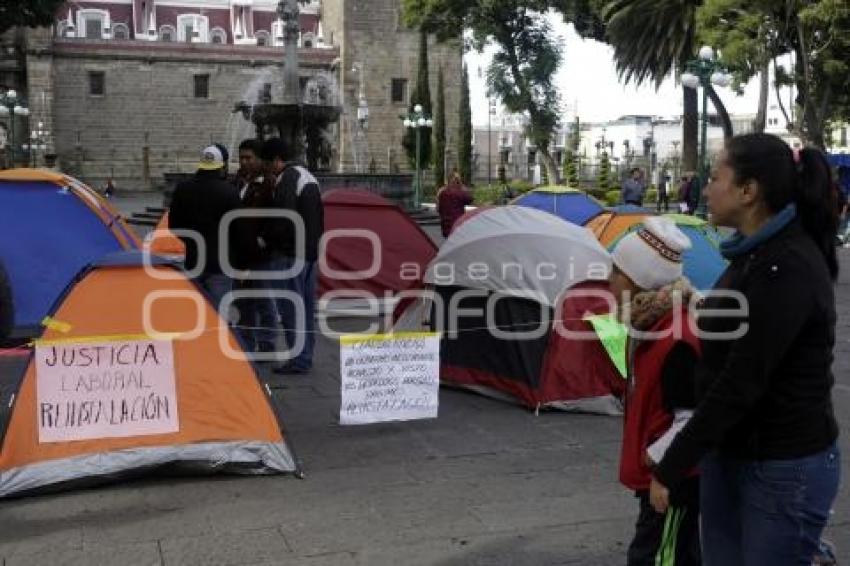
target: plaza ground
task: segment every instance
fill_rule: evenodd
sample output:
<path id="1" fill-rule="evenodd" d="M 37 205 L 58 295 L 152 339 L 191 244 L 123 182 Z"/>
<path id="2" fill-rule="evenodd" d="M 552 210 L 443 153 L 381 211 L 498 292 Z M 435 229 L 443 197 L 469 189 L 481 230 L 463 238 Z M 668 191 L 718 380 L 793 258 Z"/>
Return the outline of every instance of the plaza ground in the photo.
<path id="1" fill-rule="evenodd" d="M 353 427 L 339 427 L 338 344 L 322 338 L 318 345 L 315 370 L 311 376 L 267 376 L 274 395 L 281 400 L 289 434 L 307 477 L 226 477 L 146 479 L 89 490 L 0 502 L 0 563 L 4 566 L 31 564 L 67 565 L 300 564 L 311 566 L 350 565 L 622 565 L 636 512 L 636 499 L 617 483 L 621 418 L 556 413 L 534 414 L 521 408 L 468 393 L 442 389 L 440 414 L 437 420 Z M 841 250 L 843 272 L 836 288 L 839 314 L 834 399 L 842 431 L 843 468 L 850 474 L 850 273 L 850 250 Z M 839 548 L 839 556 L 850 557 L 850 504 L 845 480 L 827 535 Z M 116 201 L 127 213 L 151 204 L 136 197 Z M 355 322 L 342 321 L 351 330 Z"/>

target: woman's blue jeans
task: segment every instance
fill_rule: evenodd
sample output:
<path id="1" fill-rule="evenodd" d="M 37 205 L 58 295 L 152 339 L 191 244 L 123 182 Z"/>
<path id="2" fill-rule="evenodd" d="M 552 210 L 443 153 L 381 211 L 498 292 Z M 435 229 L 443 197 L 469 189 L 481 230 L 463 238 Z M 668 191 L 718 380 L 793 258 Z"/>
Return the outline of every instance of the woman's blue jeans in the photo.
<path id="1" fill-rule="evenodd" d="M 759 461 L 733 459 L 714 454 L 708 456 L 701 462 L 701 525 L 703 566 L 810 566 L 838 490 L 840 474 L 840 454 L 835 444 L 827 450 L 800 459 Z"/>

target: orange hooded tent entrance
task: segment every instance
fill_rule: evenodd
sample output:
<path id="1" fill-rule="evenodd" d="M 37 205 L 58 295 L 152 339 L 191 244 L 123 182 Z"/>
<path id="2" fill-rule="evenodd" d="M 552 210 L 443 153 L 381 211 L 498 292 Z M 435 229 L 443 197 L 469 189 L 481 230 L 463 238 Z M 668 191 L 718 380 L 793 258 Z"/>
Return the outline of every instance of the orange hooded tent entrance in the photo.
<path id="1" fill-rule="evenodd" d="M 183 259 L 186 253 L 185 244 L 170 230 L 169 221 L 169 213 L 166 211 L 155 228 L 146 238 L 144 242 L 144 249 L 153 254 L 157 255 Z"/>
<path id="2" fill-rule="evenodd" d="M 642 208 L 630 205 L 622 205 L 604 212 L 587 222 L 584 226 L 592 231 L 603 246 L 608 248 L 631 228 L 642 223 L 648 216 L 655 216 L 652 212 Z"/>
<path id="3" fill-rule="evenodd" d="M 6 427 L 0 450 L 0 498 L 95 484 L 129 475 L 142 475 L 158 468 L 168 472 L 270 474 L 297 471 L 296 461 L 285 438 L 273 400 L 225 322 L 190 281 L 177 269 L 163 262 L 146 269 L 141 264 L 139 252 L 109 256 L 80 275 L 51 313 L 52 319 L 22 371 L 3 370 L 3 381 L 14 380 L 11 410 L 0 423 Z"/>

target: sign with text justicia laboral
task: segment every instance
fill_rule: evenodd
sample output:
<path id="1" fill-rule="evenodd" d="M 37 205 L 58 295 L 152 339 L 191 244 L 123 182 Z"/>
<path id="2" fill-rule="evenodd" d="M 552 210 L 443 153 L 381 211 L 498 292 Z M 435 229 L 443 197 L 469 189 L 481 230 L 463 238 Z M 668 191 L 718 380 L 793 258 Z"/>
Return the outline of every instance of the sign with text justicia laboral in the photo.
<path id="1" fill-rule="evenodd" d="M 75 343 L 71 342 L 37 343 L 35 348 L 36 366 L 38 437 L 40 443 L 151 435 L 177 432 L 179 427 L 172 340 L 127 339 L 96 342 Z"/>

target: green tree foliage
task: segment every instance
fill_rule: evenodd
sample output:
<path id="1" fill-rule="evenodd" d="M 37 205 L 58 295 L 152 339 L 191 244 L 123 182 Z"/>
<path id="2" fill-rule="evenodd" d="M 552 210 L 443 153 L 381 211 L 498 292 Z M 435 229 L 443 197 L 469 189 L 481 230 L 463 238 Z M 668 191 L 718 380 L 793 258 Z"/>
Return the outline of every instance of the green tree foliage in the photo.
<path id="1" fill-rule="evenodd" d="M 605 41 L 606 25 L 604 18 L 605 7 L 609 4 L 610 0 L 561 0 L 553 3 L 553 8 L 562 14 L 566 22 L 572 23 L 577 33 L 585 39 L 593 39 L 599 41 Z"/>
<path id="2" fill-rule="evenodd" d="M 445 95 L 444 76 L 442 66 L 438 70 L 437 93 L 437 97 L 434 121 L 434 173 L 436 186 L 440 187 L 444 185 L 446 181 L 445 161 L 446 147 L 446 128 Z"/>
<path id="3" fill-rule="evenodd" d="M 568 141 L 568 145 L 563 164 L 563 177 L 568 186 L 578 188 L 580 184 L 578 163 L 581 138 L 581 128 L 580 119 L 576 117 L 571 129 Z"/>
<path id="4" fill-rule="evenodd" d="M 574 160 L 572 152 L 569 148 L 564 152 L 564 156 L 561 164 L 562 168 L 562 174 L 561 172 L 562 182 L 570 184 L 569 180 L 570 178 L 570 163 Z"/>
<path id="5" fill-rule="evenodd" d="M 782 107 L 791 131 L 808 142 L 824 147 L 825 132 L 830 120 L 845 118 L 850 100 L 850 66 L 846 55 L 850 50 L 850 4 L 843 0 L 707 0 L 698 12 L 699 37 L 720 48 L 723 61 L 734 70 L 740 82 L 748 80 L 757 73 L 763 73 L 762 98 L 766 99 L 768 86 L 766 77 L 769 64 L 773 64 L 776 71 L 775 87 L 794 86 L 797 93 L 795 108 Z M 776 57 L 791 53 L 795 66 L 791 72 L 776 65 Z"/>
<path id="6" fill-rule="evenodd" d="M 577 154 L 572 151 L 574 150 L 568 150 L 565 154 L 563 165 L 563 181 L 569 186 L 575 188 L 579 188 L 580 182 L 578 172 Z"/>
<path id="7" fill-rule="evenodd" d="M 760 92 L 758 112 L 753 124 L 753 130 L 760 132 L 765 131 L 768 99 L 770 83 L 770 67 L 772 60 L 782 52 L 775 29 L 775 22 L 771 13 L 762 9 L 768 6 L 764 0 L 708 0 L 699 9 L 697 15 L 697 24 L 699 43 L 716 47 L 722 55 L 721 60 L 734 76 L 733 87 L 738 94 L 742 94 L 744 86 L 756 75 L 760 76 Z"/>
<path id="8" fill-rule="evenodd" d="M 598 190 L 607 192 L 615 188 L 611 178 L 610 160 L 607 152 L 602 152 L 599 163 L 597 179 L 597 188 Z"/>
<path id="9" fill-rule="evenodd" d="M 409 111 L 412 114 L 417 103 L 423 107 L 423 111 L 428 117 L 432 116 L 432 103 L 429 78 L 428 45 L 428 34 L 423 28 L 420 32 L 420 40 L 417 81 L 415 89 L 411 96 Z M 420 164 L 423 169 L 431 166 L 432 152 L 432 128 L 420 128 Z M 404 137 L 403 143 L 411 168 L 416 166 L 416 128 L 407 130 Z"/>
<path id="10" fill-rule="evenodd" d="M 459 124 L 458 145 L 457 150 L 458 154 L 459 170 L 464 183 L 467 185 L 471 185 L 473 181 L 472 174 L 472 155 L 473 151 L 472 142 L 473 133 L 472 116 L 469 91 L 469 76 L 467 67 L 464 65 L 460 96 L 459 115 Z"/>
<path id="11" fill-rule="evenodd" d="M 51 25 L 55 22 L 57 11 L 65 4 L 65 0 L 0 0 L 0 33 L 4 32 L 13 27 L 17 26 L 38 27 Z"/>
<path id="12" fill-rule="evenodd" d="M 605 40 L 613 46 L 616 65 L 622 80 L 640 85 L 645 82 L 654 82 L 658 87 L 671 72 L 683 70 L 686 62 L 696 55 L 696 12 L 701 0 L 615 0 L 606 6 L 604 13 L 607 24 Z M 683 88 L 683 160 L 687 169 L 696 170 L 698 155 L 698 121 L 699 111 L 697 93 L 694 89 Z"/>
<path id="13" fill-rule="evenodd" d="M 561 48 L 553 38 L 546 14 L 549 9 L 558 7 L 563 3 L 549 0 L 403 0 L 406 23 L 437 33 L 438 38 L 457 38 L 466 29 L 471 30 L 470 47 L 481 50 L 488 45 L 496 46 L 496 51 L 487 73 L 487 85 L 490 92 L 496 95 L 509 112 L 524 114 L 528 119 L 526 134 L 538 148 L 550 180 L 559 182 L 559 170 L 550 153 L 550 140 L 558 125 L 560 100 L 553 80 L 561 60 Z"/>

